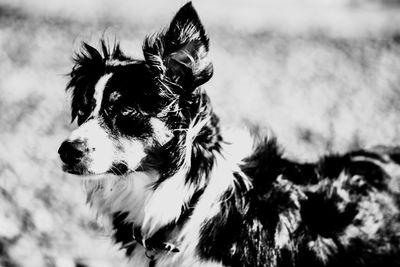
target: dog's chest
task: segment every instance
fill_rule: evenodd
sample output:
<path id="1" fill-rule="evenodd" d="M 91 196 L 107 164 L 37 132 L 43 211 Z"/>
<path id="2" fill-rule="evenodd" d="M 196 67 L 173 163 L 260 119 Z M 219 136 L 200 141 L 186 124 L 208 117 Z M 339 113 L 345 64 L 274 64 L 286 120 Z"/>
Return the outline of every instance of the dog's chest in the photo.
<path id="1" fill-rule="evenodd" d="M 144 208 L 148 195 L 148 187 L 156 178 L 157 174 L 149 173 L 134 173 L 136 174 L 121 178 L 122 177 L 108 176 L 103 178 L 102 180 L 86 181 L 85 185 L 87 193 L 87 201 L 93 209 L 97 211 L 98 215 L 112 218 L 115 213 L 121 212 L 125 212 L 129 214 L 129 218 L 131 221 L 142 222 L 144 215 Z"/>
<path id="2" fill-rule="evenodd" d="M 123 227 L 124 229 L 120 230 L 119 235 L 122 239 L 117 241 L 123 247 L 132 242 L 132 237 L 134 225 L 128 225 L 129 221 L 140 220 L 143 216 L 142 214 L 147 196 L 142 193 L 145 192 L 146 180 L 150 178 L 146 175 L 135 175 L 134 179 L 129 182 L 125 181 L 123 183 L 114 181 L 110 177 L 102 183 L 91 182 L 86 184 L 88 192 L 88 200 L 91 205 L 98 213 L 102 219 L 102 223 L 111 227 L 116 234 L 119 231 L 114 228 Z M 199 231 L 201 222 L 207 212 L 209 205 L 204 208 L 200 209 L 201 215 L 197 209 L 195 213 L 185 226 L 184 230 L 178 238 L 179 248 L 180 252 L 177 253 L 164 251 L 154 254 L 154 264 L 152 265 L 148 256 L 153 253 L 146 252 L 142 245 L 138 244 L 134 244 L 134 248 L 128 255 L 129 266 L 141 267 L 154 266 L 172 267 L 187 266 L 210 267 L 223 267 L 220 263 L 213 262 L 202 259 L 196 254 L 196 246 L 199 241 Z M 116 218 L 114 214 L 119 214 L 124 218 L 117 226 L 115 223 Z M 130 232 L 123 230 L 126 229 L 130 228 Z"/>

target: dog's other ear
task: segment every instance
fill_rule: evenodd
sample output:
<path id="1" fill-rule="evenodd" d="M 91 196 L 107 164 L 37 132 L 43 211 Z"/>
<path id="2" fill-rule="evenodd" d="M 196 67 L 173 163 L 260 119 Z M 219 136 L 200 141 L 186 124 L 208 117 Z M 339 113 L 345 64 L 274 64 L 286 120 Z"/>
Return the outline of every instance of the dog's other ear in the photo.
<path id="1" fill-rule="evenodd" d="M 150 68 L 160 76 L 166 76 L 179 85 L 186 91 L 192 92 L 197 87 L 208 81 L 212 77 L 213 71 L 213 67 L 208 57 L 209 45 L 209 41 L 202 24 L 191 2 L 189 2 L 180 9 L 173 19 L 168 29 L 164 32 L 153 36 L 147 37 L 144 43 L 143 49 L 146 61 Z"/>
<path id="2" fill-rule="evenodd" d="M 81 49 L 75 54 L 73 59 L 75 64 L 71 72 L 69 73 L 70 79 L 67 85 L 66 90 L 72 92 L 71 111 L 71 122 L 74 121 L 78 114 L 78 111 L 83 108 L 87 108 L 87 95 L 92 95 L 94 92 L 94 88 L 95 84 L 100 76 L 104 73 L 105 69 L 104 58 L 98 50 L 83 41 Z M 103 41 L 102 42 L 103 50 L 105 46 Z"/>

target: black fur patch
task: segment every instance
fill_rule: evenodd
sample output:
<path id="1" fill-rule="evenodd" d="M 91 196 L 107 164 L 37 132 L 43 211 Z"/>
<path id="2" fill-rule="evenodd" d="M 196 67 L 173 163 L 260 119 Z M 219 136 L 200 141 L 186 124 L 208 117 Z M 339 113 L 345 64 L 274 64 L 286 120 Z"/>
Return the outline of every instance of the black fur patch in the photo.
<path id="1" fill-rule="evenodd" d="M 135 248 L 137 243 L 135 242 L 134 241 L 134 230 L 135 226 L 131 222 L 127 222 L 124 220 L 128 217 L 128 213 L 124 212 L 125 213 L 115 213 L 113 216 L 113 227 L 115 230 L 114 235 L 114 239 L 116 243 L 121 245 L 122 248 L 125 248 L 126 255 L 129 256 L 132 254 Z"/>

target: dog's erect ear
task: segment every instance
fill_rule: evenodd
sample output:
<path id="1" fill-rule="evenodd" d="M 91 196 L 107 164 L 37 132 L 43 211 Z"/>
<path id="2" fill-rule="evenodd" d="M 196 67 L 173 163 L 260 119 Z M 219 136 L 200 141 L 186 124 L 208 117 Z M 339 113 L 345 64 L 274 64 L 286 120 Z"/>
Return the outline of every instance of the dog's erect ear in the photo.
<path id="1" fill-rule="evenodd" d="M 166 76 L 174 82 L 178 84 L 185 90 L 191 92 L 197 87 L 206 82 L 211 78 L 213 71 L 213 67 L 208 57 L 209 41 L 202 24 L 197 14 L 190 1 L 180 9 L 173 19 L 169 27 L 166 31 L 146 38 L 143 48 L 145 58 L 148 65 L 153 72 L 157 75 Z"/>

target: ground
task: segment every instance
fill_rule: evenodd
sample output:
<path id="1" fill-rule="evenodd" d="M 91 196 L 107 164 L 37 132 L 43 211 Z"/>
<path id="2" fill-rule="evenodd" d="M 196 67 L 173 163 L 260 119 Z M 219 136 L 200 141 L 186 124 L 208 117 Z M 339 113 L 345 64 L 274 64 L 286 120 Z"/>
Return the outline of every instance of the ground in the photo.
<path id="1" fill-rule="evenodd" d="M 275 0 L 227 1 L 198 0 L 193 2 L 209 33 L 211 41 L 211 55 L 215 68 L 214 78 L 205 86 L 224 124 L 236 126 L 255 123 L 271 128 L 286 149 L 286 154 L 302 160 L 312 160 L 325 152 L 339 152 L 360 147 L 370 147 L 378 144 L 395 145 L 400 143 L 400 28 L 399 1 L 301 0 Z M 140 49 L 144 36 L 165 26 L 184 1 L 135 1 L 55 0 L 48 3 L 38 0 L 0 0 L 0 223 L 0 266 L 50 266 L 59 267 L 82 266 L 126 266 L 123 256 L 111 242 L 106 228 L 96 223 L 95 215 L 85 204 L 85 197 L 79 178 L 61 172 L 57 151 L 59 145 L 75 125 L 69 123 L 69 99 L 64 90 L 72 64 L 72 55 L 84 40 L 96 46 L 101 36 L 112 41 L 117 37 L 127 54 L 142 58 Z"/>

